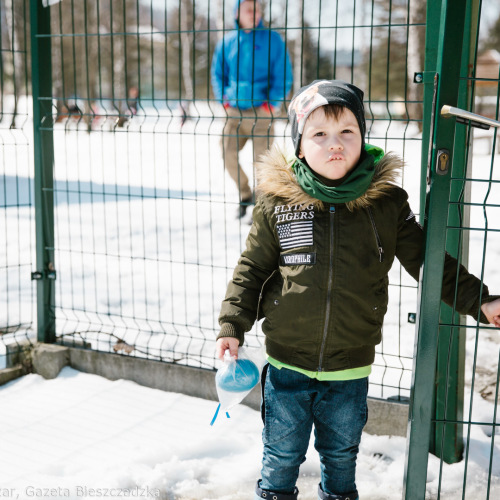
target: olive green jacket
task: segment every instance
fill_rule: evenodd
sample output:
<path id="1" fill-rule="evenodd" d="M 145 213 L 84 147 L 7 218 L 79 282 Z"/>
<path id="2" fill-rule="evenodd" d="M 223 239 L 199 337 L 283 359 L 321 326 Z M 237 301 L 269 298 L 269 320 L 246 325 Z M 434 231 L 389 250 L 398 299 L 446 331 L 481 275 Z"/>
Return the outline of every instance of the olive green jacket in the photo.
<path id="1" fill-rule="evenodd" d="M 260 196 L 253 211 L 253 224 L 222 305 L 219 320 L 221 330 L 218 337 L 237 337 L 242 345 L 245 332 L 250 330 L 257 319 L 265 318 L 262 324 L 268 354 L 279 361 L 311 371 L 335 371 L 369 365 L 374 361 L 375 347 L 381 340 L 381 330 L 388 303 L 388 274 L 396 256 L 412 277 L 418 280 L 423 254 L 424 234 L 407 202 L 408 194 L 394 183 L 403 164 L 398 157 L 387 153 L 378 163 L 372 183 L 364 195 L 351 203 L 330 205 L 308 196 L 296 182 L 288 162 L 277 148 L 268 153 L 258 168 Z M 477 278 L 470 274 L 450 256 L 446 254 L 442 298 L 459 312 L 476 317 L 480 312 L 479 296 L 483 302 L 488 300 L 488 290 Z M 455 287 L 458 266 L 458 292 L 455 301 Z"/>

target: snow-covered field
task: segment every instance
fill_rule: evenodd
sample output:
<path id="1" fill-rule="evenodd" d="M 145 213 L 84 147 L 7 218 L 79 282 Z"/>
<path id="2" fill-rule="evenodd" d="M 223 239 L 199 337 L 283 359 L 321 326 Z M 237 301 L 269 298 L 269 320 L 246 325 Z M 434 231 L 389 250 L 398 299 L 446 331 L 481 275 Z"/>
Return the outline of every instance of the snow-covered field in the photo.
<path id="1" fill-rule="evenodd" d="M 224 172 L 218 142 L 222 122 L 206 118 L 188 122 L 180 132 L 178 117 L 138 117 L 123 131 L 101 122 L 90 135 L 74 123 L 56 125 L 54 136 L 55 147 L 56 291 L 58 333 L 78 332 L 96 348 L 112 350 L 119 338 L 134 348 L 133 355 L 147 355 L 197 366 L 214 367 L 213 340 L 219 305 L 250 226 L 235 219 L 238 193 Z M 112 382 L 66 368 L 57 380 L 45 381 L 34 374 L 0 388 L 0 496 L 9 497 L 1 488 L 13 488 L 20 498 L 43 496 L 28 487 L 61 488 L 60 498 L 92 498 L 91 488 L 152 489 L 165 499 L 249 499 L 259 470 L 261 422 L 258 413 L 240 405 L 231 412 L 231 419 L 219 418 L 213 428 L 208 425 L 215 410 L 215 403 L 149 389 L 124 381 Z M 30 277 L 34 240 L 29 125 L 22 131 L 0 129 L 3 151 L 0 157 L 0 205 L 9 205 L 0 215 L 0 234 L 5 235 L 5 245 L 0 245 L 0 299 L 9 306 L 0 308 L 0 325 L 32 324 L 28 331 L 35 334 L 35 293 Z M 491 401 L 498 367 L 498 331 L 483 330 L 477 339 L 472 329 L 467 333 L 465 419 L 469 414 L 470 390 L 473 386 L 472 421 L 485 423 L 472 426 L 467 464 L 444 465 L 440 481 L 438 460 L 430 456 L 428 498 L 435 498 L 441 481 L 441 498 L 460 498 L 466 472 L 466 498 L 485 499 L 491 458 L 491 499 L 500 496 L 499 450 L 490 424 L 494 421 L 495 407 Z M 407 322 L 407 314 L 416 310 L 416 288 L 411 279 L 396 265 L 391 274 L 391 306 L 384 329 L 384 337 L 371 380 L 371 395 L 377 397 L 408 395 L 415 326 Z M 363 499 L 401 498 L 405 439 L 364 435 L 359 463 L 358 484 Z M 496 265 L 500 249 L 500 233 L 489 232 L 486 247 L 483 228 L 500 229 L 498 208 L 472 207 L 471 240 L 470 269 L 479 276 L 484 255 L 485 279 L 493 293 L 500 293 L 500 271 Z M 368 141 L 404 155 L 407 165 L 403 178 L 414 212 L 419 212 L 420 143 L 417 131 L 378 121 Z M 498 161 L 492 169 L 490 153 L 482 141 L 474 151 L 473 178 L 500 179 Z M 302 469 L 299 486 L 304 500 L 314 498 L 320 464 L 312 450 Z M 500 199 L 499 185 L 473 183 L 473 200 L 480 204 Z M 243 164 L 250 173 L 251 149 L 243 150 Z M 287 132 L 280 123 L 276 134 L 286 138 Z M 2 341 L 11 342 L 14 334 L 5 334 Z M 261 337 L 254 335 L 248 340 L 255 345 Z"/>
<path id="2" fill-rule="evenodd" d="M 212 428 L 209 424 L 216 407 L 214 402 L 142 387 L 128 381 L 114 381 L 64 368 L 58 378 L 48 381 L 37 375 L 29 375 L 0 388 L 0 492 L 1 498 L 26 498 L 76 499 L 133 497 L 169 500 L 251 500 L 255 480 L 259 477 L 261 453 L 260 437 L 262 426 L 259 413 L 240 404 L 230 411 L 230 419 L 220 416 Z M 395 500 L 401 498 L 404 466 L 405 439 L 400 437 L 374 436 L 363 434 L 358 465 L 357 482 L 361 498 L 369 500 Z M 490 446 L 487 428 L 474 427 L 472 431 L 467 473 L 466 499 L 485 500 Z M 302 466 L 298 484 L 301 500 L 314 500 L 319 479 L 319 460 L 311 444 L 306 462 Z M 444 465 L 440 499 L 461 498 L 465 466 L 463 462 L 453 465 Z M 439 461 L 430 455 L 427 490 L 429 498 L 436 498 L 439 481 Z M 493 450 L 494 465 L 489 498 L 497 498 L 500 493 L 500 450 L 495 446 Z M 485 402 L 481 402 L 475 414 L 478 419 L 486 417 Z M 11 490 L 12 496 L 5 494 L 3 490 Z"/>

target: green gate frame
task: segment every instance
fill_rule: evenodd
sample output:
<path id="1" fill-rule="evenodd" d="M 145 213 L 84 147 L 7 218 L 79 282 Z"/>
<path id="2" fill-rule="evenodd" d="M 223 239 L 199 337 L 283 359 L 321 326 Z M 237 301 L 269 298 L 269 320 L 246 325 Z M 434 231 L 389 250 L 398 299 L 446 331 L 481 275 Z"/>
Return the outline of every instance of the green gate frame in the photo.
<path id="1" fill-rule="evenodd" d="M 420 278 L 417 329 L 409 417 L 403 498 L 411 500 L 425 499 L 428 453 L 432 452 L 449 464 L 461 460 L 463 452 L 463 430 L 459 423 L 463 418 L 465 343 L 465 331 L 459 326 L 462 320 L 452 308 L 440 302 L 445 250 L 466 264 L 468 256 L 468 241 L 457 232 L 446 232 L 446 226 L 460 228 L 464 223 L 457 211 L 448 212 L 450 204 L 459 200 L 461 193 L 461 183 L 452 184 L 451 179 L 465 178 L 467 171 L 467 131 L 465 127 L 455 127 L 455 121 L 443 118 L 439 113 L 444 104 L 468 109 L 470 94 L 468 80 L 461 81 L 460 77 L 469 76 L 469 63 L 474 60 L 478 22 L 478 0 L 441 1 L 428 2 L 426 36 L 426 64 L 422 80 L 424 84 L 424 119 L 422 149 L 421 207 L 425 207 L 424 225 L 426 230 L 425 259 Z M 439 150 L 448 150 L 450 167 L 445 175 L 437 172 L 437 158 Z"/>

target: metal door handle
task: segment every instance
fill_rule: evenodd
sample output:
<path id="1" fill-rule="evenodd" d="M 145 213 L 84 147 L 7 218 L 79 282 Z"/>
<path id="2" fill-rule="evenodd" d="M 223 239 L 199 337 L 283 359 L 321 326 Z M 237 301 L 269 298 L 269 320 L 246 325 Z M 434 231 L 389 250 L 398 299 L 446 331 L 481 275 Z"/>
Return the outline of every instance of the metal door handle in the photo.
<path id="1" fill-rule="evenodd" d="M 471 126 L 476 126 L 481 128 L 488 129 L 492 127 L 500 128 L 500 121 L 495 120 L 458 108 L 447 105 L 443 105 L 441 109 L 441 115 L 444 117 L 449 117 L 453 116 L 457 117 L 457 121 L 464 123 L 465 122 L 470 121 Z"/>

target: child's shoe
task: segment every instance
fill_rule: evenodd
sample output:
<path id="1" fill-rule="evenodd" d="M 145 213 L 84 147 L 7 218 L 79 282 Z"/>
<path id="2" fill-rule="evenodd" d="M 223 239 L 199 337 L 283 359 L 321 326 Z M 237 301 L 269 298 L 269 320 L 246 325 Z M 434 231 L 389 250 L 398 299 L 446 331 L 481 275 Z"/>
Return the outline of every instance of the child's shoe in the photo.
<path id="1" fill-rule="evenodd" d="M 318 500 L 359 500 L 358 492 L 357 491 L 346 494 L 340 494 L 342 495 L 334 494 L 328 494 L 324 492 L 321 486 L 319 483 L 318 488 Z"/>
<path id="2" fill-rule="evenodd" d="M 298 490 L 295 486 L 294 493 L 291 494 L 277 493 L 271 491 L 260 489 L 260 480 L 256 483 L 255 494 L 255 500 L 262 500 L 260 499 L 269 500 L 297 500 Z"/>

